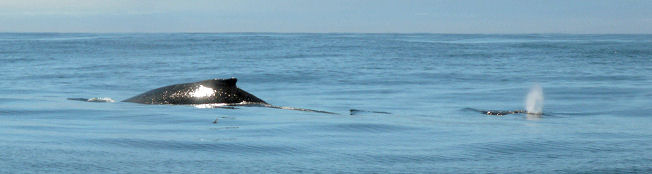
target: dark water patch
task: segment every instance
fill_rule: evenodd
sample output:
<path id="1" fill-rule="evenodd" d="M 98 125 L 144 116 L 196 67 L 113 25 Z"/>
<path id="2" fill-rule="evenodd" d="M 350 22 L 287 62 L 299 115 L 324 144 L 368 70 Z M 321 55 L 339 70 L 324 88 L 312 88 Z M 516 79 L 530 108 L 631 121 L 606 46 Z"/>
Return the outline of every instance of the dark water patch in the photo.
<path id="1" fill-rule="evenodd" d="M 589 138 L 601 140 L 624 140 L 632 142 L 630 143 L 634 143 L 639 142 L 636 140 L 645 139 L 652 139 L 652 134 L 646 136 L 638 134 L 634 134 L 625 132 L 620 132 L 616 133 L 612 132 L 581 132 L 575 133 L 575 136 L 585 138 Z"/>
<path id="2" fill-rule="evenodd" d="M 546 158 L 555 159 L 562 158 L 562 159 L 571 157 L 574 155 L 578 155 L 587 157 L 599 154 L 605 155 L 608 154 L 616 154 L 628 152 L 628 148 L 616 145 L 620 143 L 611 144 L 597 143 L 595 141 L 585 142 L 553 141 L 547 140 L 540 141 L 515 141 L 479 143 L 464 146 L 465 149 L 469 149 L 475 153 L 468 154 L 474 158 L 480 158 L 488 160 L 495 159 L 502 159 L 514 156 L 518 156 L 522 158 Z"/>
<path id="3" fill-rule="evenodd" d="M 413 163 L 420 164 L 449 163 L 454 163 L 462 161 L 471 160 L 466 158 L 457 156 L 448 156 L 430 153 L 425 152 L 421 153 L 404 153 L 399 152 L 395 153 L 379 155 L 374 154 L 364 155 L 356 155 L 355 159 L 371 162 L 386 164 L 405 163 L 409 164 Z"/>
<path id="4" fill-rule="evenodd" d="M 552 111 L 550 112 L 546 112 L 548 117 L 548 115 L 555 117 L 567 117 L 584 116 L 595 116 L 604 115 L 607 113 L 603 112 L 556 112 Z"/>
<path id="5" fill-rule="evenodd" d="M 87 131 L 89 127 L 82 126 L 66 125 L 65 126 L 51 125 L 39 124 L 41 125 L 11 125 L 7 126 L 7 128 L 23 130 L 36 131 L 48 131 L 67 132 L 80 132 Z"/>
<path id="6" fill-rule="evenodd" d="M 79 65 L 62 67 L 57 67 L 53 68 L 54 70 L 61 71 L 66 71 L 85 72 L 85 73 L 92 72 L 103 72 L 108 74 L 115 75 L 117 75 L 113 73 L 120 73 L 115 71 L 117 67 L 126 68 L 144 68 L 148 66 L 148 64 L 133 64 L 121 62 L 97 62 L 98 64 Z"/>
<path id="7" fill-rule="evenodd" d="M 151 124 L 155 123 L 162 124 L 160 123 L 167 124 L 193 124 L 205 122 L 205 123 L 209 123 L 213 120 L 209 116 L 204 119 L 199 118 L 195 116 L 179 115 L 180 114 L 158 112 L 154 113 L 149 113 L 129 114 L 126 112 L 124 113 L 117 113 L 102 117 L 97 119 L 108 120 L 126 121 L 132 124 L 135 123 L 147 123 Z"/>
<path id="8" fill-rule="evenodd" d="M 29 75 L 23 78 L 36 79 L 49 79 L 47 80 L 56 79 L 70 79 L 87 78 L 91 78 L 95 79 L 102 78 L 108 75 L 107 73 L 101 72 L 96 72 L 92 73 L 69 73 L 49 74 L 41 74 Z"/>
<path id="9" fill-rule="evenodd" d="M 590 166 L 592 167 L 587 166 L 586 168 L 593 168 L 591 169 L 567 169 L 555 170 L 556 173 L 570 173 L 585 174 L 606 173 L 652 173 L 652 167 L 649 167 L 645 165 L 649 164 L 652 160 L 647 160 L 646 164 L 642 164 L 641 166 L 627 167 L 604 167 Z"/>
<path id="10" fill-rule="evenodd" d="M 18 98 L 4 97 L 0 97 L 0 104 L 10 103 L 21 102 L 32 101 L 36 101 L 32 99 Z M 23 91 L 25 90 L 20 90 Z M 4 90 L 3 93 L 5 92 Z"/>
<path id="11" fill-rule="evenodd" d="M 21 117 L 24 116 L 44 116 L 48 118 L 67 118 L 71 119 L 78 118 L 73 116 L 77 115 L 84 115 L 90 113 L 100 113 L 105 111 L 107 110 L 93 109 L 80 109 L 64 108 L 62 109 L 5 109 L 4 112 L 9 114 L 12 115 Z"/>
<path id="12" fill-rule="evenodd" d="M 311 58 L 319 58 L 336 57 L 340 57 L 343 55 L 339 54 L 293 54 L 289 55 L 285 55 L 277 57 L 279 58 L 290 59 L 294 59 Z"/>
<path id="13" fill-rule="evenodd" d="M 86 172 L 109 172 L 115 170 L 115 166 L 107 165 L 95 161 L 87 160 L 96 157 L 113 157 L 114 153 L 103 151 L 75 150 L 49 149 L 41 147 L 25 146 L 16 147 L 12 146 L 6 146 L 0 145 L 3 150 L 0 153 L 0 160 L 3 161 L 0 165 L 4 172 L 15 172 L 19 173 L 24 172 L 29 168 L 29 172 L 44 173 L 68 173 L 72 171 L 85 173 Z M 22 171 L 16 171 L 20 169 Z"/>
<path id="14" fill-rule="evenodd" d="M 642 94 L 636 91 L 644 92 L 645 90 L 638 88 L 611 87 L 576 87 L 572 88 L 550 87 L 544 87 L 545 95 L 549 95 L 554 96 L 557 98 L 570 99 L 581 98 L 585 99 L 608 98 L 636 97 Z"/>
<path id="15" fill-rule="evenodd" d="M 394 94 L 402 91 L 387 88 L 385 89 L 349 89 L 345 90 L 329 91 L 324 92 L 322 93 L 327 95 L 330 94 L 346 94 L 357 95 L 366 94 L 364 95 L 373 94 L 381 95 L 384 94 Z M 354 97 L 350 97 L 350 98 L 355 99 Z"/>
<path id="16" fill-rule="evenodd" d="M 285 123 L 280 123 L 276 122 L 238 122 L 242 124 L 231 124 L 232 125 L 237 125 L 237 128 L 231 126 L 227 126 L 218 124 L 219 127 L 215 127 L 210 130 L 222 131 L 227 130 L 237 131 L 237 134 L 242 135 L 246 135 L 246 137 L 252 137 L 256 138 L 265 139 L 276 137 L 280 137 L 290 135 L 295 135 L 302 132 L 300 132 L 302 125 L 291 124 Z"/>
<path id="17" fill-rule="evenodd" d="M 235 126 L 222 126 L 224 127 L 219 127 L 209 128 L 212 130 L 229 130 L 234 129 L 238 129 L 241 127 Z M 218 124 L 219 123 L 213 122 L 214 124 Z"/>
<path id="18" fill-rule="evenodd" d="M 112 120 L 110 119 L 121 120 L 129 120 L 134 118 L 138 118 L 144 120 L 149 120 L 164 119 L 173 116 L 169 113 L 139 113 L 137 114 L 115 114 L 103 117 L 103 119 Z"/>
<path id="19" fill-rule="evenodd" d="M 634 101 L 629 102 L 631 103 L 620 103 L 618 104 L 629 105 L 632 107 L 625 109 L 620 110 L 616 110 L 606 111 L 599 114 L 601 115 L 606 115 L 620 117 L 652 117 L 652 109 L 641 105 L 646 105 L 644 104 L 648 102 Z"/>
<path id="20" fill-rule="evenodd" d="M 574 76 L 573 75 L 571 79 L 568 80 L 582 80 L 594 82 L 599 81 L 606 81 L 612 83 L 624 83 L 620 81 L 635 81 L 648 80 L 647 77 L 640 75 L 589 75 L 587 76 Z"/>
<path id="21" fill-rule="evenodd" d="M 15 86 L 10 86 L 12 87 L 5 88 L 1 90 L 0 89 L 0 94 L 3 94 L 3 98 L 4 97 L 11 95 L 12 97 L 11 99 L 14 100 L 18 101 L 19 100 L 23 101 L 26 100 L 31 100 L 31 98 L 25 98 L 28 96 L 24 95 L 18 95 L 21 94 L 34 94 L 43 91 L 43 89 L 35 88 L 37 87 L 23 88 L 18 88 Z M 19 97 L 13 97 L 14 96 L 21 96 Z"/>
<path id="22" fill-rule="evenodd" d="M 547 141 L 534 141 L 512 142 L 509 141 L 505 142 L 492 142 L 472 144 L 466 145 L 465 149 L 473 149 L 477 151 L 482 154 L 506 155 L 525 154 L 538 154 L 543 152 L 566 151 L 575 151 L 581 149 L 572 149 L 571 143 L 567 142 L 555 141 Z"/>
<path id="23" fill-rule="evenodd" d="M 337 123 L 335 124 L 331 124 L 318 126 L 318 129 L 331 131 L 336 132 L 345 132 L 366 133 L 378 133 L 395 132 L 413 130 L 417 128 L 392 124 L 368 123 Z"/>
<path id="24" fill-rule="evenodd" d="M 83 33 L 0 33 L 0 39 L 17 40 L 51 40 L 49 39 L 58 40 L 64 40 L 70 38 L 74 39 L 77 38 L 95 38 L 101 36 L 97 34 Z M 103 35 L 100 35 L 105 37 L 112 34 L 101 34 Z"/>
<path id="25" fill-rule="evenodd" d="M 215 139 L 204 142 L 175 140 L 153 140 L 139 139 L 117 138 L 106 138 L 104 139 L 94 139 L 82 140 L 85 142 L 94 144 L 129 148 L 127 149 L 134 148 L 156 150 L 188 151 L 201 151 L 226 153 L 245 154 L 280 154 L 305 153 L 305 151 L 291 146 L 273 145 L 269 145 L 249 143 L 238 143 L 237 138 L 229 138 Z"/>
<path id="26" fill-rule="evenodd" d="M 253 77 L 245 77 L 250 81 L 245 83 L 243 82 L 238 82 L 245 84 L 263 84 L 267 83 L 284 84 L 290 87 L 298 85 L 304 85 L 309 82 L 316 81 L 322 78 L 316 74 L 303 72 L 295 69 L 295 73 L 273 74 L 266 74 L 267 77 L 263 76 Z"/>
<path id="27" fill-rule="evenodd" d="M 2 63 L 4 65 L 8 65 L 18 63 L 31 63 L 36 62 L 42 60 L 38 58 L 26 57 L 15 57 L 7 56 L 5 57 L 0 57 L 0 63 Z M 8 52 L 7 54 L 9 54 Z"/>

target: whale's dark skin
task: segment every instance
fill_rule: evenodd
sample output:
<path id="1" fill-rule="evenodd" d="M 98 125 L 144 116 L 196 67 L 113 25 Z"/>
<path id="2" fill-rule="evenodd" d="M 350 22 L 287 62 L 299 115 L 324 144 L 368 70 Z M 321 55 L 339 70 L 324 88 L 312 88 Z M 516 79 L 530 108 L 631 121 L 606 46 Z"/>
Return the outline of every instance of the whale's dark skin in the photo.
<path id="1" fill-rule="evenodd" d="M 204 104 L 224 104 L 227 106 L 257 106 L 280 109 L 302 111 L 323 113 L 332 114 L 338 114 L 332 112 L 308 109 L 289 107 L 271 105 L 259 98 L 241 89 L 236 86 L 237 78 L 230 78 L 228 79 L 214 79 L 182 84 L 178 84 L 157 88 L 122 101 L 125 102 L 129 102 L 147 104 L 168 104 L 181 105 Z M 76 98 L 68 98 L 71 100 L 79 100 Z M 222 107 L 226 109 L 231 107 Z"/>
<path id="2" fill-rule="evenodd" d="M 488 115 L 492 115 L 501 116 L 505 115 L 514 114 L 527 113 L 526 111 L 522 110 L 506 111 L 493 110 L 489 110 L 487 111 L 479 111 L 482 113 Z"/>
<path id="3" fill-rule="evenodd" d="M 228 79 L 214 79 L 182 84 L 178 84 L 157 88 L 122 101 L 125 102 L 129 102 L 147 104 L 173 104 L 177 105 L 188 104 L 211 104 L 215 103 L 234 104 L 243 103 L 260 104 L 264 105 L 268 103 L 236 86 L 237 78 L 230 78 Z"/>

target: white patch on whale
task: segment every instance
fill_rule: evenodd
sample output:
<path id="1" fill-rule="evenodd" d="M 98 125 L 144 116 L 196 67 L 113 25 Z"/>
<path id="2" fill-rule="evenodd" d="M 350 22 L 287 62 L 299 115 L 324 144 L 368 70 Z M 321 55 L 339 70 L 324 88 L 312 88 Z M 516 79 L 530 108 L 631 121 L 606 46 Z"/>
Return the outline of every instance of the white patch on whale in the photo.
<path id="1" fill-rule="evenodd" d="M 204 97 L 208 97 L 214 95 L 216 91 L 214 89 L 206 87 L 202 85 L 201 84 L 198 88 L 191 93 L 191 96 L 199 98 Z"/>

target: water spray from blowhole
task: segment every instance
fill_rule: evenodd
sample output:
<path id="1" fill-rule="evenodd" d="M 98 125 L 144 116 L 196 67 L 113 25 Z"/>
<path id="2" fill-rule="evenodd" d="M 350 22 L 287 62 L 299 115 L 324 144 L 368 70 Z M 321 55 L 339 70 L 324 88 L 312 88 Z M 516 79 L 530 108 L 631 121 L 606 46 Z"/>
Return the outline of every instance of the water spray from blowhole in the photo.
<path id="1" fill-rule="evenodd" d="M 528 115 L 537 116 L 539 116 L 543 114 L 543 103 L 544 99 L 543 95 L 543 91 L 540 85 L 535 85 L 530 88 L 530 90 L 525 101 L 525 109 Z"/>

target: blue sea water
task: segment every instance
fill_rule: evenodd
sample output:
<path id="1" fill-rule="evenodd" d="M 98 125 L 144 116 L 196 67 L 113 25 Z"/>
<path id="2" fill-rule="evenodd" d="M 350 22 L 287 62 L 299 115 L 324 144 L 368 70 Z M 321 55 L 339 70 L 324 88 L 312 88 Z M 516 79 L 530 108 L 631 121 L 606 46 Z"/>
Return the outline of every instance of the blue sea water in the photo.
<path id="1" fill-rule="evenodd" d="M 652 35 L 569 35 L 563 34 L 505 35 L 389 34 L 287 34 L 253 33 L 197 34 L 73 34 L 51 33 L 1 33 L 0 41 L 0 173 L 417 173 L 651 173 L 652 167 Z M 158 87 L 215 78 L 237 77 L 239 87 L 274 105 L 323 110 L 342 114 L 335 115 L 257 107 L 240 107 L 236 109 L 203 108 L 181 105 L 147 105 L 121 102 L 99 103 L 73 101 L 66 98 L 109 97 L 119 101 Z M 525 108 L 524 101 L 530 87 L 538 84 L 544 89 L 544 115 L 534 120 L 524 115 L 489 116 L 467 109 L 492 110 L 517 110 Z M 392 114 L 372 113 L 348 114 L 350 109 L 388 112 Z"/>

